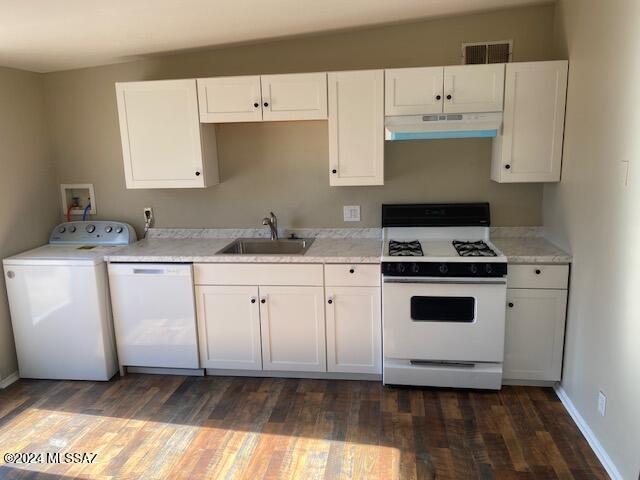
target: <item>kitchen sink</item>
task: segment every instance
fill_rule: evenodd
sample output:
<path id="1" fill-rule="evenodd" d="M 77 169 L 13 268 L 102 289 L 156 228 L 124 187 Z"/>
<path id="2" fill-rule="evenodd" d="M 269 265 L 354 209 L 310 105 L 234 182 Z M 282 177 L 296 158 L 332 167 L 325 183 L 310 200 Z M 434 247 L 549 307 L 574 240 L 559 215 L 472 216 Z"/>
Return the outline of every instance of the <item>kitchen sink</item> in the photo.
<path id="1" fill-rule="evenodd" d="M 264 239 L 237 239 L 219 251 L 217 254 L 232 255 L 303 255 L 313 243 L 314 239 L 280 239 L 276 240 Z"/>

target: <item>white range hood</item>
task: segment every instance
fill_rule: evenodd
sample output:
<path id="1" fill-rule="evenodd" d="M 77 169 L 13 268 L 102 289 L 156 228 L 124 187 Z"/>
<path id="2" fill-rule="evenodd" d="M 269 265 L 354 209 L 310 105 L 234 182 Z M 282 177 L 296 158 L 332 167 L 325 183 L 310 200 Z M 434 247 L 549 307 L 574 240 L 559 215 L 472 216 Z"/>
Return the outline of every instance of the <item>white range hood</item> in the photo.
<path id="1" fill-rule="evenodd" d="M 489 138 L 496 137 L 502 125 L 502 113 L 498 112 L 488 113 L 438 114 L 402 116 L 389 116 L 385 118 L 385 140 L 408 140 L 462 138 Z"/>

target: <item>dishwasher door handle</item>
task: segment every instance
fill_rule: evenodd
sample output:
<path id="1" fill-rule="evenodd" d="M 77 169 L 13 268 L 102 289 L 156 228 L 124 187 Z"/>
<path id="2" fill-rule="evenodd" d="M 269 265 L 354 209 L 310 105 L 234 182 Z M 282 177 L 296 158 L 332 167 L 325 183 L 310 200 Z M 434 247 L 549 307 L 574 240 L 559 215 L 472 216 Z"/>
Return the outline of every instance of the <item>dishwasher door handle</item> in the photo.
<path id="1" fill-rule="evenodd" d="M 163 275 L 168 274 L 168 271 L 165 269 L 140 268 L 135 268 L 134 270 L 133 268 L 133 274 L 140 275 L 140 274 L 149 275 Z"/>

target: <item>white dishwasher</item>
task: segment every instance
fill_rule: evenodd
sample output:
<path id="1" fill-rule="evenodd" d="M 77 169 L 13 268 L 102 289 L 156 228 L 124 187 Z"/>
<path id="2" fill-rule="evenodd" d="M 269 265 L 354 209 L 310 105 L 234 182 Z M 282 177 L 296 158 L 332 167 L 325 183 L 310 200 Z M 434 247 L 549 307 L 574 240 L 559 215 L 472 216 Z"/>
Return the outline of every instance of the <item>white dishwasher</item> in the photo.
<path id="1" fill-rule="evenodd" d="M 199 369 L 199 361 L 192 265 L 188 264 L 137 264 L 113 263 L 108 266 L 109 279 L 117 349 L 121 373 L 125 373 L 123 367 L 149 367 L 183 369 Z"/>

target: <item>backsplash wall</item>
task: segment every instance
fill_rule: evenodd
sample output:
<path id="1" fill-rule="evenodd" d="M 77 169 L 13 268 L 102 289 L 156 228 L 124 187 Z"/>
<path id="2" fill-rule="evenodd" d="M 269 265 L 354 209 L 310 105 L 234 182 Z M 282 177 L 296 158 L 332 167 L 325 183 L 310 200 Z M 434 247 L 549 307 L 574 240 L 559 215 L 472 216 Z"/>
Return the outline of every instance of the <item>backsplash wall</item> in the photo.
<path id="1" fill-rule="evenodd" d="M 380 204 L 398 202 L 490 201 L 494 226 L 540 225 L 542 186 L 538 184 L 501 185 L 488 180 L 492 140 L 476 139 L 386 143 L 385 150 L 385 185 L 380 187 L 329 187 L 327 125 L 325 121 L 228 124 L 216 126 L 220 162 L 221 184 L 202 190 L 125 190 L 114 82 L 243 74 L 274 73 L 453 64 L 460 64 L 460 46 L 463 41 L 514 39 L 514 61 L 555 59 L 551 36 L 555 8 L 552 4 L 463 16 L 248 45 L 160 56 L 114 65 L 44 75 L 53 155 L 58 174 L 58 183 L 94 183 L 99 217 L 127 221 L 141 229 L 143 207 L 153 206 L 158 227 L 256 227 L 270 209 L 278 215 L 282 227 L 375 227 L 380 225 Z M 354 224 L 342 221 L 342 205 L 361 205 L 361 221 Z"/>

